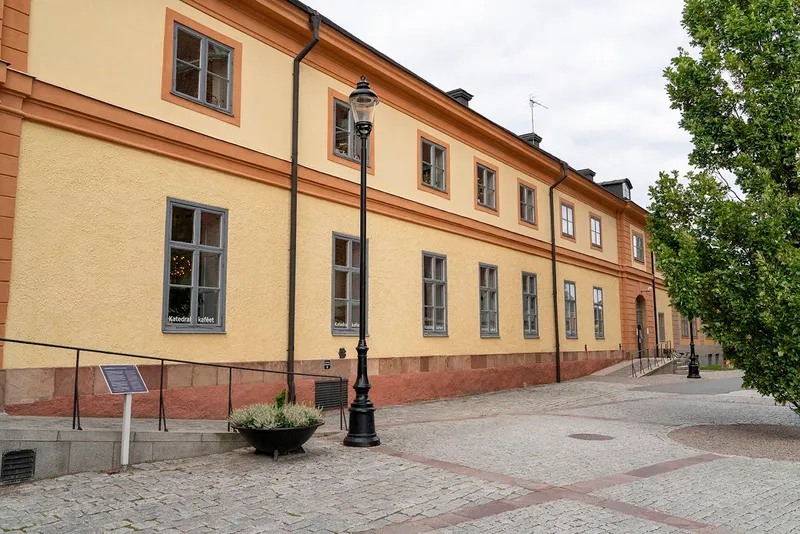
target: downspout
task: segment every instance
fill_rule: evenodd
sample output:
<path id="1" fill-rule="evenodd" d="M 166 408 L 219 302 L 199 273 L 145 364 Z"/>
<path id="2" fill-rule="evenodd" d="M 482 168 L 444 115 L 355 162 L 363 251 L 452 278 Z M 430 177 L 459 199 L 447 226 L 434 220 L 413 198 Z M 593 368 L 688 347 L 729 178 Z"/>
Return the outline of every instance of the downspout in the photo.
<path id="1" fill-rule="evenodd" d="M 292 110 L 291 184 L 290 233 L 289 256 L 289 284 L 288 307 L 288 320 L 287 373 L 294 373 L 295 351 L 296 278 L 297 246 L 298 164 L 299 126 L 299 111 L 300 63 L 316 44 L 319 40 L 319 32 L 320 18 L 317 12 L 313 12 L 310 17 L 310 23 L 313 33 L 313 37 L 294 59 L 293 66 Z M 293 403 L 296 399 L 294 374 L 287 374 L 287 400 Z"/>
<path id="2" fill-rule="evenodd" d="M 555 348 L 556 380 L 557 384 L 561 382 L 560 334 L 558 308 L 558 292 L 556 260 L 556 252 L 554 204 L 554 190 L 559 185 L 567 178 L 569 168 L 567 162 L 561 161 L 562 167 L 562 175 L 557 182 L 550 186 L 549 193 L 551 240 L 552 285 L 554 322 L 555 326 Z"/>
<path id="3" fill-rule="evenodd" d="M 651 260 L 652 282 L 653 301 L 654 311 L 655 337 L 655 354 L 657 358 L 659 355 L 659 327 L 658 314 L 656 294 L 656 277 L 655 268 L 654 253 L 651 249 Z"/>

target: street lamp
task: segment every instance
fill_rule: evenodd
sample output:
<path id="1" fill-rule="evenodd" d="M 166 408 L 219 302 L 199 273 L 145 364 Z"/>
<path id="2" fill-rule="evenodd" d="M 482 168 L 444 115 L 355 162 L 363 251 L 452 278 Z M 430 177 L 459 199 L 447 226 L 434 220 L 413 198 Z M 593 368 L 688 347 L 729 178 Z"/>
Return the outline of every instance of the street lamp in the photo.
<path id="1" fill-rule="evenodd" d="M 361 141 L 361 153 L 360 157 L 361 173 L 360 206 L 360 256 L 359 271 L 360 275 L 359 338 L 356 350 L 358 362 L 356 382 L 353 387 L 356 395 L 350 407 L 350 421 L 348 433 L 343 442 L 345 446 L 368 447 L 380 445 L 380 440 L 375 432 L 374 407 L 369 398 L 370 385 L 367 370 L 367 355 L 368 349 L 365 337 L 367 292 L 366 279 L 366 220 L 368 139 L 372 129 L 375 110 L 379 100 L 377 94 L 371 90 L 365 76 L 362 76 L 355 89 L 350 95 L 349 100 L 355 124 L 356 133 Z"/>
<path id="2" fill-rule="evenodd" d="M 700 379 L 701 377 L 699 370 L 699 361 L 695 351 L 694 336 L 694 330 L 693 326 L 695 321 L 693 318 L 689 323 L 690 339 L 690 358 L 688 368 L 688 373 L 687 378 Z"/>

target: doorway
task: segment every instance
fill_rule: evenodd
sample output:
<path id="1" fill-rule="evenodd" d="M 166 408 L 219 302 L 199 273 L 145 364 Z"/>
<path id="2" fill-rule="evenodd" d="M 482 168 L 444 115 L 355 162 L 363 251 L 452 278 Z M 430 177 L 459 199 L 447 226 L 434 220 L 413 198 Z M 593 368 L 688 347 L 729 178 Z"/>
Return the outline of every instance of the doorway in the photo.
<path id="1" fill-rule="evenodd" d="M 643 352 L 647 345 L 646 313 L 646 304 L 643 296 L 639 295 L 636 299 L 636 323 L 637 345 L 639 353 L 639 357 L 642 357 Z"/>

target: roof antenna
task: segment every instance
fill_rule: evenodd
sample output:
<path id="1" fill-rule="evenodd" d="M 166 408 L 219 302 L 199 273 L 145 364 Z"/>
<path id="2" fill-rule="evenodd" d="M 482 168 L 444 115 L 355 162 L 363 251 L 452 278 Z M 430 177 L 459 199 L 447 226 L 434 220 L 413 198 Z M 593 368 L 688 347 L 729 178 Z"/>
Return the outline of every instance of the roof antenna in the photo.
<path id="1" fill-rule="evenodd" d="M 537 106 L 541 107 L 545 109 L 550 109 L 544 105 L 540 102 L 535 99 L 538 98 L 534 95 L 532 93 L 529 97 L 529 105 L 531 109 L 531 131 L 535 136 L 534 108 Z"/>

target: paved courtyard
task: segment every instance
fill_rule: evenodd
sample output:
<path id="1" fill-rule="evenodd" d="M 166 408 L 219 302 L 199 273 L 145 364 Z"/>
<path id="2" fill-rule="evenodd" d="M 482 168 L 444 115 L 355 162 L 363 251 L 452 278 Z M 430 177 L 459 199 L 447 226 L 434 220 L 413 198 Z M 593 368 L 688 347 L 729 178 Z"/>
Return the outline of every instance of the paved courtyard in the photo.
<path id="1" fill-rule="evenodd" d="M 686 379 L 672 375 L 639 379 L 595 378 L 493 394 L 381 409 L 376 414 L 383 446 L 368 450 L 343 448 L 340 435 L 312 439 L 305 454 L 282 457 L 277 462 L 246 449 L 222 455 L 145 464 L 119 474 L 85 473 L 0 489 L 0 526 L 3 531 L 91 533 L 104 531 L 247 532 L 318 532 L 557 533 L 800 532 L 800 458 L 782 440 L 800 428 L 800 417 L 760 396 L 712 380 L 733 380 L 737 372 L 707 372 L 700 386 L 686 386 Z M 760 432 L 762 458 L 735 456 L 737 434 L 715 447 L 713 433 L 697 425 L 752 425 L 767 425 Z M 770 459 L 772 447 L 780 453 L 781 460 Z"/>

